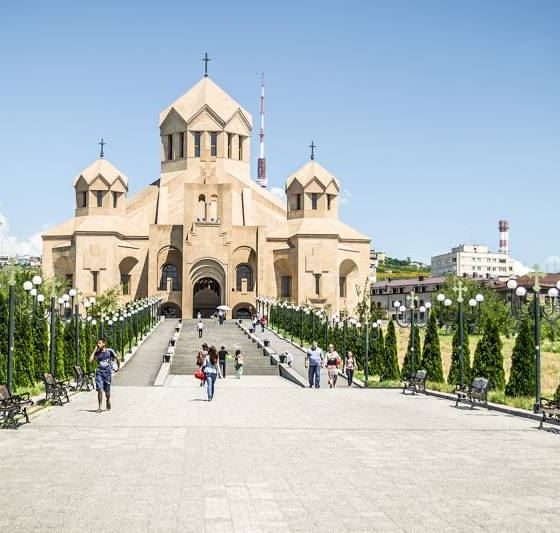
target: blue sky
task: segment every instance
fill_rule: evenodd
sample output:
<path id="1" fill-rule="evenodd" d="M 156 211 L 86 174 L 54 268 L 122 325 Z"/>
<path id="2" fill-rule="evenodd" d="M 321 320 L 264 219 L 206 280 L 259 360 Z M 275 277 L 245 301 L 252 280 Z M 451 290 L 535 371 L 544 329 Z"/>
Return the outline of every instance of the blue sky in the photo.
<path id="1" fill-rule="evenodd" d="M 158 113 L 202 77 L 201 56 L 209 51 L 211 77 L 258 119 L 259 72 L 265 71 L 267 90 L 267 157 L 269 181 L 272 187 L 283 187 L 285 178 L 307 160 L 312 138 L 318 146 L 317 159 L 340 179 L 347 202 L 341 208 L 341 219 L 371 236 L 374 247 L 395 256 L 424 260 L 462 242 L 477 242 L 498 249 L 498 219 L 509 219 L 512 255 L 529 265 L 560 254 L 557 207 L 560 196 L 560 2 L 495 1 L 279 2 L 124 2 L 37 1 L 3 2 L 0 6 L 0 214 L 7 223 L 0 229 L 0 244 L 22 246 L 38 240 L 34 234 L 73 215 L 74 199 L 72 184 L 75 175 L 97 157 L 99 137 L 105 137 L 107 158 L 129 176 L 132 194 L 156 178 L 159 171 Z M 253 169 L 257 155 L 255 127 L 253 141 Z M 560 260 L 548 269 L 560 270 Z"/>

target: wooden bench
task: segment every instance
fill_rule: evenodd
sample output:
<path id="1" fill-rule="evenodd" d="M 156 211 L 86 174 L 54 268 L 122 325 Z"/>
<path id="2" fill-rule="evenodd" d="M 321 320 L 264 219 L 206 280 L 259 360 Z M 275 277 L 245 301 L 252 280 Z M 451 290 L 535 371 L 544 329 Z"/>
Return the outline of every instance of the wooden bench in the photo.
<path id="1" fill-rule="evenodd" d="M 52 402 L 62 406 L 64 398 L 68 404 L 69 401 L 68 390 L 70 386 L 67 380 L 56 380 L 51 373 L 43 373 L 42 379 L 45 386 L 45 401 L 51 400 Z"/>
<path id="2" fill-rule="evenodd" d="M 408 390 L 412 391 L 412 394 L 423 392 L 425 393 L 425 384 L 427 376 L 427 370 L 418 370 L 406 380 L 403 381 L 403 389 L 402 393 L 406 394 L 407 389 Z"/>
<path id="3" fill-rule="evenodd" d="M 34 404 L 28 393 L 17 395 L 10 394 L 8 387 L 5 385 L 0 385 L 0 427 L 5 428 L 12 428 L 16 429 L 18 426 L 18 421 L 16 417 L 21 415 L 25 420 L 26 423 L 30 423 L 26 407 Z"/>
<path id="4" fill-rule="evenodd" d="M 74 389 L 77 391 L 89 391 L 95 389 L 94 373 L 92 372 L 88 373 L 83 371 L 82 367 L 78 365 L 74 366 L 74 371 L 75 379 L 76 383 Z"/>
<path id="5" fill-rule="evenodd" d="M 539 429 L 543 429 L 543 423 L 547 422 L 553 424 L 560 425 L 560 400 L 553 400 L 545 398 L 541 398 L 538 408 L 537 412 L 542 414 L 543 416 L 540 423 Z"/>
<path id="6" fill-rule="evenodd" d="M 457 396 L 456 405 L 458 408 L 459 402 L 470 403 L 472 409 L 476 403 L 487 407 L 487 398 L 489 387 L 489 383 L 488 379 L 481 377 L 473 378 L 471 385 L 460 387 L 462 386 L 457 386 L 456 392 Z"/>

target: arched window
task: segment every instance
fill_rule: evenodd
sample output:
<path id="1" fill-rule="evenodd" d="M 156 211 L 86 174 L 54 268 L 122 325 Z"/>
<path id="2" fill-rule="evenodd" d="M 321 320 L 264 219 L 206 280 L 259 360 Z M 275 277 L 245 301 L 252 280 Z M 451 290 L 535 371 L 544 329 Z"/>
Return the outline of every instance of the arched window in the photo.
<path id="1" fill-rule="evenodd" d="M 236 291 L 242 291 L 242 280 L 245 279 L 247 284 L 247 291 L 253 291 L 253 274 L 251 266 L 247 264 L 241 264 L 237 266 L 236 273 Z"/>
<path id="2" fill-rule="evenodd" d="M 171 285 L 170 290 L 179 290 L 178 278 L 178 274 L 177 267 L 172 264 L 165 264 L 162 268 L 162 273 L 161 277 L 160 290 L 168 290 L 168 280 L 171 280 Z"/>

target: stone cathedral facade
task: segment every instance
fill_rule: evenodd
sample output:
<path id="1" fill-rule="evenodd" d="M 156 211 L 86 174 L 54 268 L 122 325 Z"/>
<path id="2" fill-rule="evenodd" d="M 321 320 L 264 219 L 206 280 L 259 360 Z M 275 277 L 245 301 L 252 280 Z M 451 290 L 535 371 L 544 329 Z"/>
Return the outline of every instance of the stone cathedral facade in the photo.
<path id="1" fill-rule="evenodd" d="M 121 285 L 124 300 L 150 295 L 163 296 L 165 314 L 190 318 L 200 312 L 206 317 L 219 305 L 231 306 L 233 318 L 254 312 L 258 295 L 324 308 L 330 316 L 354 311 L 359 299 L 357 288 L 362 288 L 369 274 L 369 238 L 338 220 L 340 181 L 315 160 L 310 160 L 286 179 L 286 202 L 260 186 L 250 176 L 252 116 L 207 76 L 160 113 L 161 157 L 161 177 L 132 197 L 128 197 L 129 178 L 105 158 L 97 159 L 74 179 L 75 203 L 74 217 L 43 234 L 43 265 L 45 275 L 60 277 L 87 297 Z"/>

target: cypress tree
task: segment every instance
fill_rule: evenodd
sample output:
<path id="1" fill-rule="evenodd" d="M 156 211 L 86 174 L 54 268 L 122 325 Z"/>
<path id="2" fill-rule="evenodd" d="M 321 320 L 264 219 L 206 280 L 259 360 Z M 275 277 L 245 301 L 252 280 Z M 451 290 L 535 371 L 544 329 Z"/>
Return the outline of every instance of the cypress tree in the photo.
<path id="1" fill-rule="evenodd" d="M 522 320 L 512 353 L 512 362 L 509 380 L 505 390 L 506 395 L 511 396 L 531 396 L 535 388 L 535 379 L 536 375 L 534 355 L 535 353 L 535 347 L 531 321 L 528 316 L 524 316 Z"/>
<path id="2" fill-rule="evenodd" d="M 6 296 L 2 291 L 2 287 L 0 287 L 0 384 L 5 384 L 7 381 L 7 355 L 8 333 L 8 300 Z"/>
<path id="3" fill-rule="evenodd" d="M 65 376 L 69 377 L 73 375 L 73 368 L 76 363 L 75 346 L 75 325 L 74 321 L 70 321 L 64 325 L 64 368 Z"/>
<path id="4" fill-rule="evenodd" d="M 55 365 L 56 379 L 60 380 L 65 378 L 65 356 L 64 358 L 65 350 L 64 333 L 64 328 L 62 320 L 57 316 L 55 319 Z"/>
<path id="5" fill-rule="evenodd" d="M 44 316 L 43 311 L 40 306 L 37 306 L 32 317 L 33 331 L 33 348 L 34 360 L 35 380 L 40 382 L 41 378 L 44 373 L 49 371 L 49 339 L 48 324 Z"/>
<path id="6" fill-rule="evenodd" d="M 436 321 L 436 313 L 430 313 L 423 349 L 421 367 L 427 371 L 427 376 L 430 381 L 440 383 L 444 382 L 440 345 L 437 322 Z"/>
<path id="7" fill-rule="evenodd" d="M 483 377 L 489 380 L 489 388 L 503 390 L 505 385 L 505 375 L 503 365 L 502 344 L 497 326 L 489 317 L 484 324 L 483 335 L 476 347 L 473 363 L 472 373 L 472 377 Z"/>
<path id="8" fill-rule="evenodd" d="M 385 346 L 384 336 L 381 327 L 371 328 L 369 335 L 370 345 L 369 356 L 370 362 L 369 369 L 371 374 L 381 375 L 381 372 L 383 365 Z"/>
<path id="9" fill-rule="evenodd" d="M 452 346 L 451 363 L 448 376 L 448 383 L 455 385 L 459 384 L 460 363 L 459 340 L 458 326 L 455 329 L 452 340 Z M 463 379 L 464 383 L 469 383 L 471 380 L 470 356 L 469 335 L 466 320 L 465 318 L 463 329 Z"/>
<path id="10" fill-rule="evenodd" d="M 412 362 L 412 356 L 411 347 L 412 335 L 410 332 L 407 348 L 406 354 L 403 362 L 402 373 L 403 378 L 407 378 L 412 375 L 413 371 Z M 420 369 L 421 357 L 421 345 L 419 328 L 415 326 L 414 331 L 414 371 Z M 428 373 L 428 379 L 431 379 L 431 375 L 430 377 Z"/>
<path id="11" fill-rule="evenodd" d="M 397 346 L 395 326 L 393 320 L 390 320 L 385 341 L 383 361 L 380 371 L 380 381 L 391 381 L 400 379 L 400 373 L 398 363 Z"/>
<path id="12" fill-rule="evenodd" d="M 26 307 L 25 309 L 16 309 L 15 320 L 14 351 L 14 382 L 17 387 L 28 387 L 34 385 L 35 381 L 34 359 L 33 352 L 33 330 L 31 326 L 31 318 Z"/>

